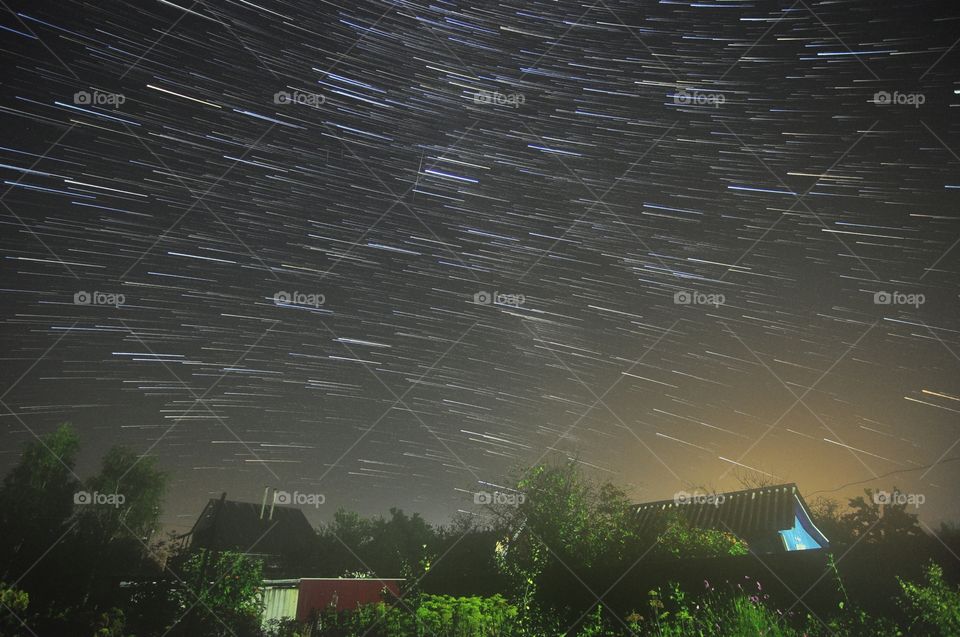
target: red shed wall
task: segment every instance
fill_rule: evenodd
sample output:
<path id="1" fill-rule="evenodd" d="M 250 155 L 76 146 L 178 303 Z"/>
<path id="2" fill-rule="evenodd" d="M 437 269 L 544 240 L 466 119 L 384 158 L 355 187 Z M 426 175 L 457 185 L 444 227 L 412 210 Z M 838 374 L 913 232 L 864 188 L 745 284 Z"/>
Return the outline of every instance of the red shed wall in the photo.
<path id="1" fill-rule="evenodd" d="M 300 579 L 297 614 L 298 621 L 307 621 L 313 611 L 326 609 L 335 599 L 337 611 L 355 610 L 358 605 L 383 601 L 381 590 L 385 587 L 395 595 L 400 595 L 399 580 L 355 579 Z"/>

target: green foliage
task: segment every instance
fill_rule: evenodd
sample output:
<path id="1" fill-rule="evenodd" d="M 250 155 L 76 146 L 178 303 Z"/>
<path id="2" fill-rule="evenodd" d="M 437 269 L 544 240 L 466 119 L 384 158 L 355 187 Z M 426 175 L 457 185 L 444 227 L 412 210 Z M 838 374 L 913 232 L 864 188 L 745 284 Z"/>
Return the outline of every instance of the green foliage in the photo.
<path id="1" fill-rule="evenodd" d="M 483 597 L 456 597 L 440 595 L 423 595 L 415 599 L 392 605 L 381 603 L 364 605 L 355 610 L 338 613 L 330 609 L 320 614 L 313 635 L 320 637 L 358 637 L 365 634 L 374 637 L 483 637 L 511 634 L 518 611 L 501 596 Z M 408 607 L 411 601 L 415 601 L 415 607 Z"/>
<path id="2" fill-rule="evenodd" d="M 74 475 L 73 469 L 79 446 L 79 438 L 71 426 L 65 423 L 55 431 L 25 445 L 18 464 L 6 475 L 0 488 L 0 535 L 4 540 L 0 545 L 0 576 L 5 575 L 15 578 L 32 566 L 62 535 L 73 512 L 73 498 L 79 484 Z M 41 571 L 36 571 L 38 581 L 45 574 Z"/>
<path id="3" fill-rule="evenodd" d="M 241 553 L 227 551 L 216 553 L 202 549 L 189 558 L 182 567 L 181 584 L 174 591 L 174 597 L 186 617 L 178 623 L 177 629 L 188 635 L 200 634 L 215 635 L 249 632 L 258 625 L 263 609 L 262 580 L 262 562 Z"/>
<path id="4" fill-rule="evenodd" d="M 94 627 L 93 637 L 125 637 L 127 633 L 125 632 L 126 622 L 125 615 L 121 609 L 113 608 L 101 614 Z"/>
<path id="5" fill-rule="evenodd" d="M 167 480 L 167 475 L 157 467 L 155 458 L 137 454 L 121 447 L 111 447 L 103 458 L 100 473 L 87 481 L 87 489 L 105 494 L 121 494 L 125 500 L 121 506 L 106 506 L 84 507 L 83 512 L 87 522 L 92 522 L 102 540 L 108 542 L 121 537 L 147 538 L 156 530 Z"/>
<path id="6" fill-rule="evenodd" d="M 925 573 L 925 585 L 908 582 L 898 578 L 903 596 L 902 604 L 913 622 L 912 627 L 920 626 L 927 635 L 952 636 L 960 635 L 960 589 L 951 587 L 944 581 L 942 568 L 935 564 L 929 564 Z"/>
<path id="7" fill-rule="evenodd" d="M 317 560 L 318 569 L 328 573 L 343 574 L 372 572 L 380 577 L 402 577 L 420 571 L 420 567 L 431 547 L 437 543 L 437 533 L 419 514 L 407 515 L 400 509 L 391 508 L 389 518 L 375 517 L 367 520 L 356 513 L 340 509 L 335 513 L 332 521 L 319 529 Z"/>
<path id="8" fill-rule="evenodd" d="M 27 592 L 0 582 L 0 635 L 11 637 L 16 637 L 29 634 L 22 624 L 23 618 L 26 613 L 29 603 L 29 596 Z"/>
<path id="9" fill-rule="evenodd" d="M 693 526 L 682 515 L 674 514 L 666 520 L 664 530 L 658 535 L 657 544 L 654 550 L 660 554 L 689 558 L 694 557 L 714 557 L 744 555 L 749 553 L 747 543 L 733 534 L 728 532 L 712 529 L 706 529 Z"/>

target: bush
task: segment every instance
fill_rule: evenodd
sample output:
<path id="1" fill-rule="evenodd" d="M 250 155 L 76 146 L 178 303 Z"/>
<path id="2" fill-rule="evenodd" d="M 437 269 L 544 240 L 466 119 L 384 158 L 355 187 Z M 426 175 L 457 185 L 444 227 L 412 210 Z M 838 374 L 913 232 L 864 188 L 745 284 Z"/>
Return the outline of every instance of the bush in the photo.
<path id="1" fill-rule="evenodd" d="M 910 629 L 919 627 L 925 635 L 955 636 L 960 634 L 960 590 L 951 587 L 944 581 L 942 568 L 936 564 L 930 564 L 925 572 L 926 586 L 904 581 L 898 578 L 903 594 L 902 604 L 912 621 Z"/>

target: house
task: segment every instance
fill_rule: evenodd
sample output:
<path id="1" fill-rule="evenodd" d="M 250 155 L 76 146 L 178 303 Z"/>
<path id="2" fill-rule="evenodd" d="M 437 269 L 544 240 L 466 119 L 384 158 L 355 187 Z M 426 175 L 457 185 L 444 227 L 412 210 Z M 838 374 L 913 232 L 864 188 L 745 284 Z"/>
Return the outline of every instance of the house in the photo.
<path id="1" fill-rule="evenodd" d="M 315 542 L 315 531 L 299 508 L 276 505 L 276 498 L 268 507 L 266 494 L 261 504 L 228 500 L 225 493 L 218 499 L 210 499 L 189 533 L 183 537 L 191 549 L 206 549 L 214 551 L 235 551 L 263 559 L 265 571 L 278 575 L 288 565 L 295 564 L 310 552 Z"/>
<path id="2" fill-rule="evenodd" d="M 811 520 L 808 508 L 794 483 L 738 491 L 703 495 L 680 493 L 674 499 L 634 505 L 634 514 L 640 531 L 652 529 L 668 514 L 676 512 L 696 527 L 727 531 L 746 541 L 753 552 L 763 554 L 821 549 L 829 548 L 829 541 Z"/>
<path id="3" fill-rule="evenodd" d="M 338 611 L 355 610 L 360 605 L 384 601 L 390 597 L 400 597 L 400 585 L 405 580 L 394 578 L 301 578 L 297 579 L 264 580 L 264 612 L 262 618 L 264 628 L 268 628 L 273 621 L 296 620 L 301 623 L 309 621 L 314 613 L 332 608 Z"/>

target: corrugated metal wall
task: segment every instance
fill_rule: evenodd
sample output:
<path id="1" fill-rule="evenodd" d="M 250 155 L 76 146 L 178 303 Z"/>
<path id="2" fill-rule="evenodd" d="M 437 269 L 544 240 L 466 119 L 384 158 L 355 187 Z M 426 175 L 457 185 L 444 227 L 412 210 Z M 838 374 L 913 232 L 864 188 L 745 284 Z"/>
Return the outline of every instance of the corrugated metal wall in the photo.
<path id="1" fill-rule="evenodd" d="M 264 590 L 264 600 L 265 606 L 263 616 L 263 623 L 265 627 L 270 620 L 278 620 L 295 619 L 296 617 L 299 594 L 298 588 L 294 585 L 268 586 Z"/>

